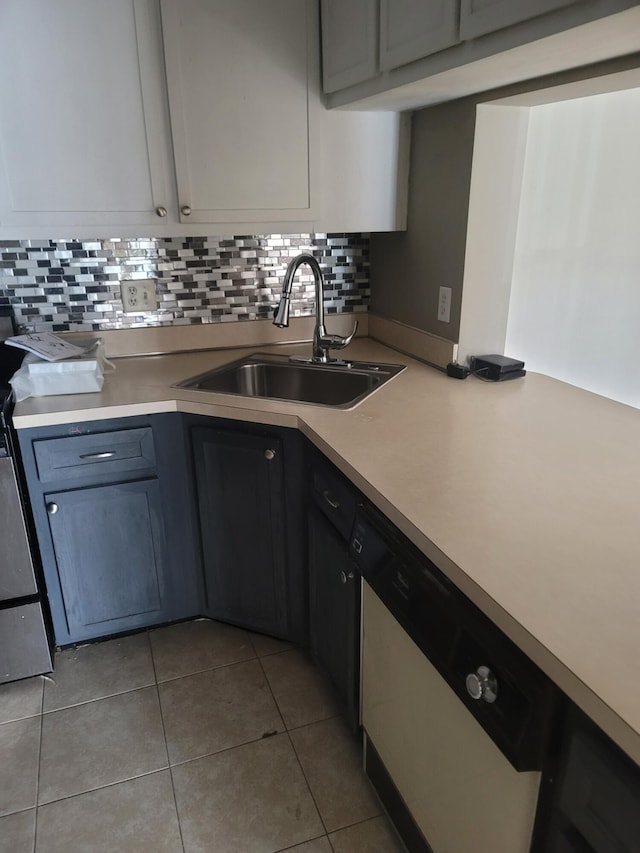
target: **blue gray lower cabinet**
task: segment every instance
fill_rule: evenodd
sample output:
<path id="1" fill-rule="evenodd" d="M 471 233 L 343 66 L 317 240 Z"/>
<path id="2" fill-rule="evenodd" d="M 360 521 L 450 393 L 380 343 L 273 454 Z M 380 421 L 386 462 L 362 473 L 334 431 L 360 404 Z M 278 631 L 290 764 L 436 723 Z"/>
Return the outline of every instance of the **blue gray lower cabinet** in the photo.
<path id="1" fill-rule="evenodd" d="M 77 637 L 87 632 L 104 631 L 114 633 L 164 618 L 167 596 L 166 583 L 167 561 L 163 527 L 160 488 L 157 478 L 91 487 L 44 495 L 47 508 L 55 507 L 57 511 L 49 514 L 49 525 L 65 607 L 65 615 L 70 635 Z"/>
<path id="2" fill-rule="evenodd" d="M 67 645 L 201 614 L 201 595 L 188 480 L 187 447 L 180 416 L 159 415 L 150 417 L 99 421 L 60 427 L 35 428 L 18 433 L 57 645 Z"/>
<path id="3" fill-rule="evenodd" d="M 201 419 L 191 421 L 191 435 L 205 590 L 205 612 L 213 618 L 303 644 L 306 636 L 306 568 L 303 545 L 302 472 L 300 437 L 293 430 L 232 425 L 220 429 Z"/>
<path id="4" fill-rule="evenodd" d="M 640 769 L 574 705 L 567 700 L 564 707 L 564 718 L 555 749 L 550 755 L 542 780 L 532 853 L 637 853 L 640 849 Z"/>
<path id="5" fill-rule="evenodd" d="M 295 430 L 243 424 L 204 417 L 161 414 L 19 431 L 19 438 L 57 645 L 65 645 L 203 615 L 303 644 L 307 642 L 307 581 L 302 438 Z"/>
<path id="6" fill-rule="evenodd" d="M 342 706 L 343 714 L 354 732 L 359 726 L 360 621 L 360 576 L 349 555 L 347 543 L 318 509 L 312 507 L 309 516 L 309 579 L 310 649 L 312 658 L 331 683 Z"/>

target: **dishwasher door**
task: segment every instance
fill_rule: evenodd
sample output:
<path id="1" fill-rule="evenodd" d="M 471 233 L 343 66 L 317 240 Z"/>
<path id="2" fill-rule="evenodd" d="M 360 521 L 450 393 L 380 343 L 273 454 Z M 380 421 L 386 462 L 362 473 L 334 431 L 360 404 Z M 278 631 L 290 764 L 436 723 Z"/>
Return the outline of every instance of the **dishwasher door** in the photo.
<path id="1" fill-rule="evenodd" d="M 369 586 L 363 583 L 362 719 L 367 741 L 371 742 L 424 837 L 435 853 L 468 853 L 472 851 L 490 851 L 494 853 L 525 853 L 529 851 L 541 773 L 534 771 L 518 773 Z"/>

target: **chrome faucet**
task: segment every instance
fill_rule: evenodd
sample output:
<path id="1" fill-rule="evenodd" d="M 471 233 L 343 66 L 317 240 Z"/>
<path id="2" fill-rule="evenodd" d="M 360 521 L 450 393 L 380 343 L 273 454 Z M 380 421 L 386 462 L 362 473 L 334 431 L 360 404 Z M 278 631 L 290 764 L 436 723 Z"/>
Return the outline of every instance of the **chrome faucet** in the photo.
<path id="1" fill-rule="evenodd" d="M 328 363 L 337 360 L 330 357 L 330 349 L 341 349 L 345 347 L 352 341 L 358 326 L 357 320 L 351 333 L 346 337 L 327 334 L 324 324 L 324 282 L 321 270 L 317 261 L 312 255 L 304 253 L 295 257 L 288 265 L 283 282 L 282 295 L 278 305 L 274 312 L 274 325 L 281 327 L 288 327 L 289 321 L 290 298 L 294 278 L 299 266 L 305 263 L 311 268 L 314 278 L 315 287 L 316 319 L 313 337 L 313 349 L 310 361 L 316 363 Z"/>

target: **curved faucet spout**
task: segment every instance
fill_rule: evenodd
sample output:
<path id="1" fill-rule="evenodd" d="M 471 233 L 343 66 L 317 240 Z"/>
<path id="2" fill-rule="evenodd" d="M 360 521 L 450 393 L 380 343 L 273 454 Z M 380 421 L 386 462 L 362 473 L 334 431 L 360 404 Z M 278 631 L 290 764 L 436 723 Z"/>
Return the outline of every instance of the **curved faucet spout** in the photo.
<path id="1" fill-rule="evenodd" d="M 299 267 L 303 264 L 307 264 L 311 269 L 314 279 L 315 291 L 316 320 L 313 338 L 313 349 L 311 361 L 325 363 L 332 361 L 329 354 L 330 349 L 341 349 L 348 345 L 354 336 L 358 325 L 356 321 L 352 332 L 349 336 L 329 335 L 326 331 L 324 324 L 324 282 L 322 272 L 316 259 L 308 253 L 302 253 L 294 258 L 288 265 L 283 281 L 282 295 L 279 303 L 274 312 L 273 324 L 279 327 L 287 327 L 289 323 L 290 300 L 294 277 Z"/>

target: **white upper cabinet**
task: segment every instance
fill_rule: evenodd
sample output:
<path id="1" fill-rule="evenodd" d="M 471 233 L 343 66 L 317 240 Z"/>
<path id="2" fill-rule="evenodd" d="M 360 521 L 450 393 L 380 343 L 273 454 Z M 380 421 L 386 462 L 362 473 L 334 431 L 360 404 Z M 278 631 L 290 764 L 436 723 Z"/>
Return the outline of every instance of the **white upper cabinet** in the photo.
<path id="1" fill-rule="evenodd" d="M 314 219 L 313 177 L 308 169 L 315 164 L 313 114 L 309 107 L 308 78 L 318 64 L 318 50 L 313 40 L 315 4 L 305 0 L 214 0 L 162 0 L 162 16 L 172 133 L 181 221 L 198 223 L 298 221 Z"/>
<path id="2" fill-rule="evenodd" d="M 328 112 L 323 105 L 320 80 L 320 18 L 317 0 L 0 0 L 0 27 L 4 37 L 0 54 L 0 238 L 121 237 L 285 232 L 390 230 L 405 227 L 408 135 L 406 123 L 392 113 Z"/>
<path id="3" fill-rule="evenodd" d="M 323 90 L 328 93 L 365 81 L 375 76 L 378 71 L 378 3 L 374 0 L 322 0 L 321 8 L 323 52 L 322 56 L 323 78 Z"/>
<path id="4" fill-rule="evenodd" d="M 380 67 L 384 71 L 399 67 L 437 52 L 458 43 L 458 16 L 459 0 L 380 0 Z"/>
<path id="5" fill-rule="evenodd" d="M 460 35 L 462 39 L 471 39 L 521 22 L 578 2 L 578 0 L 460 0 Z"/>
<path id="6" fill-rule="evenodd" d="M 32 226 L 121 225 L 125 224 L 154 225 L 158 220 L 156 209 L 170 206 L 171 180 L 158 8 L 152 0 L 111 0 L 107 3 L 67 0 L 2 0 L 0 7 L 0 30 L 3 34 L 0 56 L 0 228 L 25 225 Z"/>

